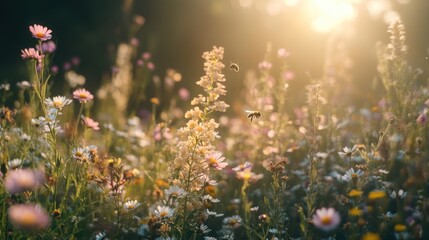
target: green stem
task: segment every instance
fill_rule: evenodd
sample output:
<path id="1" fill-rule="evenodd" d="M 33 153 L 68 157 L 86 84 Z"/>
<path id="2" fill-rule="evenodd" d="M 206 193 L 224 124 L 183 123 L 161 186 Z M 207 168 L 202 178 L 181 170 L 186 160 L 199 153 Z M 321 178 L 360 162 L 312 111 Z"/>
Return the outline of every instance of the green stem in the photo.
<path id="1" fill-rule="evenodd" d="M 78 114 L 77 117 L 75 127 L 73 130 L 74 130 L 73 132 L 73 136 L 75 136 L 76 138 L 78 131 L 78 127 L 80 120 L 81 116 L 84 106 L 85 105 L 81 103 L 80 109 Z"/>

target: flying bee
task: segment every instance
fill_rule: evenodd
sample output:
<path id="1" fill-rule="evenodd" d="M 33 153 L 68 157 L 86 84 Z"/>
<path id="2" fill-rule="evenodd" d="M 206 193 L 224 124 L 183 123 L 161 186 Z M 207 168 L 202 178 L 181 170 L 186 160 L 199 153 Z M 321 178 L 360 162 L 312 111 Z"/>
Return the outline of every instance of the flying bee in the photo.
<path id="1" fill-rule="evenodd" d="M 231 62 L 230 65 L 230 69 L 236 72 L 239 72 L 239 68 L 238 64 L 234 63 Z"/>
<path id="2" fill-rule="evenodd" d="M 261 117 L 262 115 L 262 113 L 258 111 L 245 110 L 247 111 L 245 111 L 247 114 L 247 118 L 250 119 L 251 123 L 253 120 L 253 119 L 257 119 Z"/>

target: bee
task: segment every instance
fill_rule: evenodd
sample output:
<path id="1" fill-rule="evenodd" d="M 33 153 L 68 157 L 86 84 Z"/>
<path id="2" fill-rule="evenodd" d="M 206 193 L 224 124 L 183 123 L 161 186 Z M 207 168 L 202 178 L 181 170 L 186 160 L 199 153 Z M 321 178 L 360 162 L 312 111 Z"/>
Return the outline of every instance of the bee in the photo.
<path id="1" fill-rule="evenodd" d="M 258 111 L 253 111 L 247 110 L 245 111 L 247 114 L 247 118 L 250 119 L 251 123 L 253 120 L 253 119 L 257 119 L 261 117 L 262 115 L 262 113 Z"/>
<path id="2" fill-rule="evenodd" d="M 232 63 L 231 61 L 230 65 L 230 69 L 236 72 L 239 72 L 239 67 L 236 63 Z"/>

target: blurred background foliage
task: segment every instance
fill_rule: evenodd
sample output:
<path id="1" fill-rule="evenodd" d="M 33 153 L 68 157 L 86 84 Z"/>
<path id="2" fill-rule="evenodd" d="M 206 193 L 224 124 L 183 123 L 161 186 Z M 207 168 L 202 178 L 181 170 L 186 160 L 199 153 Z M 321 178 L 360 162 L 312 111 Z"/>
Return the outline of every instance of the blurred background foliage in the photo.
<path id="1" fill-rule="evenodd" d="M 234 62 L 239 64 L 241 70 L 237 73 L 227 72 L 227 88 L 231 93 L 242 90 L 243 81 L 248 70 L 257 68 L 258 64 L 264 57 L 267 42 L 271 42 L 274 50 L 284 47 L 291 53 L 289 63 L 295 74 L 295 81 L 291 88 L 291 97 L 304 97 L 304 93 L 293 89 L 300 89 L 314 78 L 322 78 L 326 73 L 326 59 L 330 51 L 336 52 L 336 46 L 343 44 L 350 62 L 348 72 L 352 78 L 345 83 L 351 86 L 351 101 L 356 104 L 368 99 L 367 93 L 376 74 L 376 55 L 375 46 L 377 41 L 388 42 L 385 21 L 387 14 L 400 16 L 407 30 L 408 57 L 411 65 L 427 70 L 428 63 L 429 25 L 429 1 L 421 0 L 380 0 L 376 3 L 388 3 L 389 13 L 376 17 L 372 17 L 369 7 L 369 0 L 349 1 L 355 3 L 355 18 L 330 31 L 316 31 L 310 26 L 318 10 L 311 12 L 305 3 L 316 0 L 277 1 L 273 0 L 106 0 L 101 1 L 91 0 L 60 1 L 56 0 L 35 1 L 23 0 L 0 0 L 0 24 L 3 35 L 0 39 L 2 50 L 0 57 L 0 82 L 12 83 L 27 79 L 26 66 L 20 57 L 20 49 L 31 46 L 34 40 L 29 37 L 28 26 L 32 24 L 41 24 L 53 30 L 53 40 L 58 44 L 53 63 L 61 67 L 73 57 L 78 57 L 81 61 L 77 71 L 86 77 L 86 87 L 93 91 L 99 87 L 104 75 L 109 74 L 114 63 L 116 48 L 120 42 L 130 42 L 130 27 L 135 15 L 142 15 L 145 19 L 145 24 L 136 36 L 140 43 L 139 49 L 143 52 L 150 52 L 156 68 L 153 73 L 163 77 L 167 68 L 173 68 L 182 73 L 183 80 L 180 84 L 189 88 L 202 74 L 200 57 L 202 52 L 210 49 L 213 45 L 226 47 L 225 63 Z M 53 91 L 62 83 L 55 82 Z M 60 70 L 58 77 L 64 73 Z"/>

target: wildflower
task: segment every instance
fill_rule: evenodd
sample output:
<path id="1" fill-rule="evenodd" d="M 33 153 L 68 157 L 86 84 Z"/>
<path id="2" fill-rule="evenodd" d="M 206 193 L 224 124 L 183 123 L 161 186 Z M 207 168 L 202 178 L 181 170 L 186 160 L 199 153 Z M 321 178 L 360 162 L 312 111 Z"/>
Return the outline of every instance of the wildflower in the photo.
<path id="1" fill-rule="evenodd" d="M 86 103 L 91 100 L 92 100 L 94 96 L 88 91 L 84 89 L 78 89 L 73 92 L 73 98 L 79 100 L 80 103 Z"/>
<path id="2" fill-rule="evenodd" d="M 147 66 L 148 69 L 153 71 L 154 69 L 155 71 L 155 67 L 154 63 L 150 62 L 149 63 L 148 61 Z"/>
<path id="3" fill-rule="evenodd" d="M 55 112 L 52 110 L 57 110 L 54 108 L 50 109 L 49 108 L 48 117 L 46 120 L 44 117 L 40 117 L 36 119 L 31 119 L 31 124 L 35 125 L 37 129 L 38 128 L 45 133 L 48 133 L 52 131 L 56 131 L 57 132 L 61 131 L 61 127 L 58 125 L 59 121 L 57 120 L 56 119 Z"/>
<path id="4" fill-rule="evenodd" d="M 46 27 L 44 27 L 40 25 L 34 24 L 34 25 L 29 27 L 31 34 L 32 32 L 33 37 L 42 40 L 40 41 L 45 41 L 51 39 L 52 35 L 51 36 L 52 31 Z"/>
<path id="5" fill-rule="evenodd" d="M 18 88 L 22 89 L 23 90 L 30 88 L 31 88 L 31 84 L 27 81 L 21 81 L 23 82 L 19 82 L 16 84 Z"/>
<path id="6" fill-rule="evenodd" d="M 241 216 L 235 215 L 234 216 L 228 217 L 223 220 L 223 224 L 227 226 L 226 227 L 231 229 L 235 229 L 241 226 L 242 220 Z"/>
<path id="7" fill-rule="evenodd" d="M 340 221 L 340 216 L 338 212 L 336 212 L 334 208 L 321 208 L 316 211 L 312 218 L 312 223 L 318 228 L 324 231 L 329 231 L 334 229 L 339 225 Z"/>
<path id="8" fill-rule="evenodd" d="M 51 71 L 53 75 L 56 75 L 58 73 L 59 69 L 60 68 L 56 65 L 54 65 L 51 67 Z"/>
<path id="9" fill-rule="evenodd" d="M 201 224 L 199 228 L 200 231 L 204 234 L 208 233 L 212 230 L 210 229 L 209 229 L 207 225 Z"/>
<path id="10" fill-rule="evenodd" d="M 157 179 L 155 182 L 156 185 L 161 188 L 165 188 L 169 186 L 169 184 L 165 181 L 161 179 Z"/>
<path id="11" fill-rule="evenodd" d="M 232 170 L 237 172 L 239 171 L 243 171 L 250 168 L 250 170 L 253 166 L 253 164 L 249 162 L 245 162 L 244 164 L 241 164 L 233 168 L 232 169 Z"/>
<path id="12" fill-rule="evenodd" d="M 258 67 L 262 70 L 270 70 L 272 68 L 272 64 L 271 63 L 267 61 L 262 61 L 264 62 L 259 63 Z"/>
<path id="13" fill-rule="evenodd" d="M 367 233 L 362 236 L 362 240 L 381 240 L 381 238 L 379 234 L 377 233 L 367 232 L 369 233 Z"/>
<path id="14" fill-rule="evenodd" d="M 46 41 L 48 42 L 43 42 L 42 45 L 42 49 L 40 49 L 39 45 L 36 46 L 37 50 L 41 51 L 43 53 L 52 53 L 56 50 L 56 46 L 54 42 L 52 41 Z"/>
<path id="15" fill-rule="evenodd" d="M 282 48 L 280 48 L 279 50 L 278 48 L 277 54 L 279 58 L 285 58 L 289 56 L 290 54 L 286 49 Z"/>
<path id="16" fill-rule="evenodd" d="M 142 58 L 145 60 L 147 60 L 151 58 L 151 54 L 149 52 L 145 52 L 142 54 Z"/>
<path id="17" fill-rule="evenodd" d="M 22 166 L 23 162 L 21 159 L 14 159 L 10 161 L 9 160 L 8 165 L 9 169 L 14 169 L 18 168 Z"/>
<path id="18" fill-rule="evenodd" d="M 390 33 L 390 43 L 388 44 L 388 48 L 390 52 L 390 59 L 394 59 L 405 55 L 407 51 L 407 48 L 405 44 L 405 30 L 404 25 L 403 25 L 401 20 L 398 18 L 390 24 L 388 28 L 388 32 Z"/>
<path id="19" fill-rule="evenodd" d="M 182 101 L 186 101 L 189 100 L 190 94 L 188 89 L 182 87 L 182 89 L 181 87 L 178 91 L 179 96 Z"/>
<path id="20" fill-rule="evenodd" d="M 384 191 L 373 191 L 368 194 L 368 199 L 373 200 L 384 198 L 386 194 Z"/>
<path id="21" fill-rule="evenodd" d="M 342 176 L 342 180 L 348 182 L 353 179 L 354 180 L 355 180 L 359 177 L 363 175 L 363 171 L 359 169 L 356 171 L 352 168 L 350 169 Z"/>
<path id="22" fill-rule="evenodd" d="M 378 172 L 382 174 L 386 175 L 390 172 L 388 171 L 383 169 L 379 169 Z"/>
<path id="23" fill-rule="evenodd" d="M 222 153 L 215 151 L 209 152 L 211 153 L 206 154 L 205 158 L 210 167 L 212 167 L 218 170 L 222 170 L 224 168 L 229 164 L 225 162 L 224 163 L 225 157 L 222 157 Z"/>
<path id="24" fill-rule="evenodd" d="M 215 211 L 211 211 L 207 209 L 206 209 L 207 213 L 208 216 L 221 217 L 225 214 L 214 212 Z"/>
<path id="25" fill-rule="evenodd" d="M 142 205 L 136 200 L 132 200 L 125 202 L 123 207 L 125 207 L 123 208 L 128 211 L 135 210 L 138 206 Z"/>
<path id="26" fill-rule="evenodd" d="M 251 212 L 255 212 L 259 210 L 259 206 L 254 206 L 256 207 L 251 207 L 250 210 Z"/>
<path id="27" fill-rule="evenodd" d="M 68 99 L 64 96 L 56 96 L 56 97 L 45 99 L 45 102 L 46 106 L 54 108 L 61 110 L 63 107 L 72 103 L 72 100 L 70 99 Z"/>
<path id="28" fill-rule="evenodd" d="M 125 180 L 129 180 L 136 177 L 140 175 L 140 171 L 138 169 L 134 168 L 135 169 L 129 170 L 124 171 L 123 175 Z M 93 155 L 92 153 L 91 155 Z"/>
<path id="29" fill-rule="evenodd" d="M 138 59 L 136 62 L 137 65 L 141 67 L 144 66 L 144 61 L 142 59 Z"/>
<path id="30" fill-rule="evenodd" d="M 8 211 L 8 215 L 11 223 L 17 227 L 21 229 L 30 230 L 38 230 L 47 228 L 50 224 L 50 218 L 47 212 L 42 208 L 38 205 L 32 204 L 18 204 L 10 207 Z"/>
<path id="31" fill-rule="evenodd" d="M 417 117 L 416 122 L 417 123 L 421 125 L 425 125 L 427 122 L 428 121 L 426 113 L 422 113 Z"/>
<path id="32" fill-rule="evenodd" d="M 155 216 L 157 216 L 159 218 L 171 218 L 173 215 L 175 211 L 176 210 L 169 208 L 171 207 L 165 206 L 158 206 L 156 210 L 155 211 Z"/>
<path id="33" fill-rule="evenodd" d="M 14 194 L 26 191 L 35 189 L 42 185 L 45 179 L 44 174 L 40 171 L 36 170 L 24 169 L 18 169 L 16 170 L 8 171 L 5 178 L 5 188 L 10 194 Z"/>
<path id="34" fill-rule="evenodd" d="M 94 130 L 95 131 L 96 131 L 100 130 L 99 123 L 88 117 L 83 117 L 83 121 L 85 126 L 88 128 L 90 128 Z"/>
<path id="35" fill-rule="evenodd" d="M 85 162 L 89 161 L 90 157 L 90 156 L 89 152 L 85 149 L 80 147 L 77 148 L 72 150 L 72 157 L 76 160 L 77 160 L 81 162 Z"/>
<path id="36" fill-rule="evenodd" d="M 159 105 L 160 103 L 159 99 L 157 98 L 152 98 L 151 97 L 150 102 L 155 105 Z"/>
<path id="37" fill-rule="evenodd" d="M 71 61 L 72 65 L 76 66 L 80 65 L 80 58 L 75 56 L 71 58 Z"/>
<path id="38" fill-rule="evenodd" d="M 405 191 L 401 189 L 397 192 L 393 191 L 392 192 L 390 195 L 391 198 L 398 198 L 402 199 L 406 197 L 407 196 L 407 192 L 403 192 Z"/>
<path id="39" fill-rule="evenodd" d="M 259 214 L 258 218 L 260 221 L 265 223 L 269 221 L 270 219 L 270 217 L 266 214 L 265 213 L 260 215 Z"/>
<path id="40" fill-rule="evenodd" d="M 0 90 L 2 90 L 9 91 L 10 89 L 10 84 L 6 83 L 7 84 L 0 84 Z"/>
<path id="41" fill-rule="evenodd" d="M 386 213 L 379 217 L 384 220 L 389 220 L 393 218 L 396 214 L 390 212 L 386 212 Z"/>
<path id="42" fill-rule="evenodd" d="M 86 80 L 84 76 L 82 75 L 77 74 L 75 71 L 67 71 L 64 76 L 66 80 L 71 88 L 75 88 L 77 86 L 84 85 Z"/>
<path id="43" fill-rule="evenodd" d="M 240 165 L 232 169 L 235 171 L 236 171 L 236 175 L 238 179 L 243 179 L 244 181 L 255 182 L 263 178 L 263 174 L 255 174 L 252 170 L 253 165 L 249 162 L 247 162 L 243 165 Z"/>
<path id="44" fill-rule="evenodd" d="M 106 235 L 106 232 L 104 231 L 102 232 L 100 232 L 96 234 L 95 239 L 96 240 L 101 240 L 105 239 Z"/>
<path id="45" fill-rule="evenodd" d="M 349 210 L 349 215 L 352 216 L 361 216 L 362 214 L 362 210 L 360 210 L 360 209 L 356 207 L 357 208 L 353 208 Z"/>
<path id="46" fill-rule="evenodd" d="M 183 198 L 187 194 L 185 190 L 177 186 L 170 186 L 170 188 L 166 189 L 165 192 L 167 198 Z"/>
<path id="47" fill-rule="evenodd" d="M 213 196 L 207 195 L 205 195 L 205 197 L 204 195 L 202 199 L 203 201 L 207 200 L 213 203 L 214 203 L 220 202 L 220 200 L 212 197 Z"/>
<path id="48" fill-rule="evenodd" d="M 402 232 L 406 230 L 407 229 L 406 225 L 402 224 L 397 224 L 394 226 L 394 230 L 397 232 Z"/>
<path id="49" fill-rule="evenodd" d="M 36 49 L 32 48 L 25 49 L 21 50 L 21 57 L 24 59 L 34 59 L 39 61 L 40 62 L 42 58 L 42 55 Z"/>
<path id="50" fill-rule="evenodd" d="M 348 157 L 346 158 L 351 158 L 351 157 L 357 150 L 355 145 L 353 148 L 344 147 L 343 150 L 343 152 L 338 152 L 339 156 L 344 159 L 344 158 Z"/>
<path id="51" fill-rule="evenodd" d="M 140 15 L 136 15 L 134 18 L 134 22 L 138 25 L 143 25 L 145 23 L 145 19 L 144 17 Z"/>
<path id="52" fill-rule="evenodd" d="M 355 189 L 352 189 L 348 194 L 348 196 L 352 198 L 356 197 L 360 197 L 361 196 L 363 192 Z"/>

